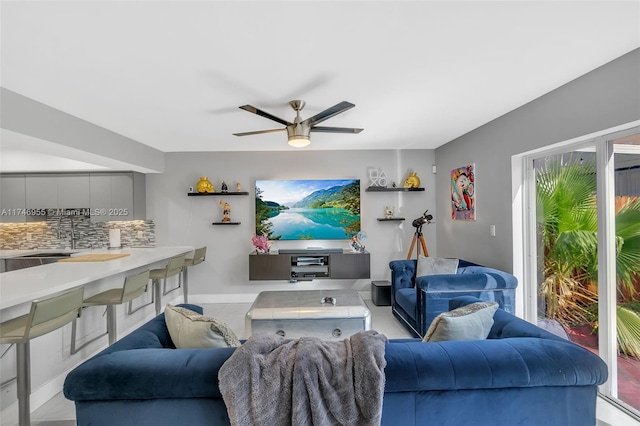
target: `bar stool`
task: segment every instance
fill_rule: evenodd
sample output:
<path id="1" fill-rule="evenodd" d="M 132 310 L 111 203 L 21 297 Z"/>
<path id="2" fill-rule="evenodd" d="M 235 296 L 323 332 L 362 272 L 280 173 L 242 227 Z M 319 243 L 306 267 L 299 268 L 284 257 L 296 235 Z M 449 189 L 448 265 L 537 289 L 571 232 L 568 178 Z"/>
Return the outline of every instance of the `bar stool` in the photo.
<path id="1" fill-rule="evenodd" d="M 0 324 L 0 344 L 16 344 L 17 370 L 17 387 L 19 418 L 19 426 L 25 426 L 30 424 L 30 398 L 31 388 L 30 365 L 30 340 L 53 331 L 75 320 L 79 314 L 82 306 L 84 287 L 79 287 L 52 297 L 32 301 L 30 312 L 24 315 L 4 322 Z"/>
<path id="2" fill-rule="evenodd" d="M 89 340 L 80 346 L 76 348 L 76 325 L 77 321 L 73 321 L 72 327 L 71 344 L 71 354 L 74 354 L 89 344 L 101 337 L 108 335 L 109 346 L 117 341 L 116 306 L 124 303 L 129 302 L 129 315 L 132 313 L 131 308 L 131 301 L 145 293 L 148 287 L 150 271 L 146 270 L 137 274 L 126 277 L 122 288 L 116 288 L 107 290 L 90 297 L 83 301 L 83 307 L 100 306 L 106 305 L 107 309 L 107 331 Z"/>
<path id="3" fill-rule="evenodd" d="M 155 301 L 156 316 L 161 313 L 162 305 L 161 296 L 166 295 L 173 291 L 178 290 L 181 286 L 181 273 L 184 267 L 185 259 L 185 254 L 171 258 L 165 267 L 161 269 L 152 269 L 150 272 L 150 279 L 152 280 L 153 288 L 153 298 Z M 166 289 L 166 284 L 167 278 L 169 278 L 178 275 L 179 283 L 178 281 L 178 286 L 168 291 Z M 160 292 L 160 280 L 163 280 L 163 290 L 162 295 Z"/>
<path id="4" fill-rule="evenodd" d="M 183 288 L 183 299 L 184 303 L 188 303 L 188 267 L 196 265 L 201 263 L 205 260 L 207 247 L 206 246 L 195 249 L 192 258 L 186 258 L 184 262 L 184 266 L 182 274 L 183 276 L 182 282 Z"/>

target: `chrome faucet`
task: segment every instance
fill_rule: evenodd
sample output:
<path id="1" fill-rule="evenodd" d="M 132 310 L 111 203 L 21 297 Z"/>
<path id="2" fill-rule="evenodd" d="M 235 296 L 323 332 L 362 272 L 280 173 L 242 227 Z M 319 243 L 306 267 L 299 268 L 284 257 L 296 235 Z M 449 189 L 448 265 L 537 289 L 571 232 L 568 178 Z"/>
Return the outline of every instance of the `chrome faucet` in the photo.
<path id="1" fill-rule="evenodd" d="M 71 249 L 76 249 L 76 242 L 78 239 L 75 234 L 75 229 L 74 225 L 73 216 L 69 215 L 70 223 L 71 236 L 70 237 Z M 58 226 L 58 239 L 62 238 L 62 235 L 61 230 L 62 232 L 61 225 L 62 221 L 65 216 L 66 215 L 61 215 L 59 219 Z"/>
<path id="2" fill-rule="evenodd" d="M 61 227 L 62 219 L 65 217 L 62 215 L 60 215 L 58 223 L 57 231 L 58 229 L 57 238 L 60 239 L 62 238 L 62 231 Z"/>
<path id="3" fill-rule="evenodd" d="M 71 234 L 71 249 L 75 249 L 76 247 L 76 242 L 78 239 L 75 234 L 75 230 L 74 225 L 73 216 L 70 216 Z"/>

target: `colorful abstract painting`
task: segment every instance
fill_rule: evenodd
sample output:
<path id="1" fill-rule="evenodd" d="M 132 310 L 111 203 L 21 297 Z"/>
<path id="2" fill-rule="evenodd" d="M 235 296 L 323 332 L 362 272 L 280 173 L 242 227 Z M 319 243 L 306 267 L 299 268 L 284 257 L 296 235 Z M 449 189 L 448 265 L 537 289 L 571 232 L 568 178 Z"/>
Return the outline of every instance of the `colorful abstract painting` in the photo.
<path id="1" fill-rule="evenodd" d="M 453 220 L 476 220 L 476 205 L 475 182 L 475 165 L 471 164 L 462 167 L 456 168 L 451 171 L 451 201 L 452 211 L 451 215 Z"/>

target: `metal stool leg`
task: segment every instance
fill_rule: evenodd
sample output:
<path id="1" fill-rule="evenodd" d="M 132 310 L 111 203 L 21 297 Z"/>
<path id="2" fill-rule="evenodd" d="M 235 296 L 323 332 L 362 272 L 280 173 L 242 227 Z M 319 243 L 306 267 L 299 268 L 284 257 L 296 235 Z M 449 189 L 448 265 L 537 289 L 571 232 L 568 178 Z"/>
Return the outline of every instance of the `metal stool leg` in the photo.
<path id="1" fill-rule="evenodd" d="M 184 274 L 183 281 L 183 299 L 184 303 L 188 303 L 188 267 L 185 266 L 183 270 L 183 276 Z"/>
<path id="2" fill-rule="evenodd" d="M 26 343 L 16 343 L 17 369 L 17 389 L 19 417 L 19 426 L 30 426 L 30 394 L 31 390 L 30 375 L 30 343 L 27 339 Z"/>
<path id="3" fill-rule="evenodd" d="M 76 347 L 77 326 L 77 319 L 73 319 L 72 324 L 71 339 L 70 354 L 72 355 L 78 352 L 81 349 Z"/>
<path id="4" fill-rule="evenodd" d="M 156 315 L 159 315 L 161 311 L 162 305 L 161 297 L 160 284 L 160 280 L 156 279 L 152 279 L 153 285 L 153 292 L 154 296 L 155 304 Z"/>
<path id="5" fill-rule="evenodd" d="M 108 336 L 109 344 L 110 345 L 116 342 L 117 338 L 116 314 L 116 305 L 107 305 L 107 332 Z"/>

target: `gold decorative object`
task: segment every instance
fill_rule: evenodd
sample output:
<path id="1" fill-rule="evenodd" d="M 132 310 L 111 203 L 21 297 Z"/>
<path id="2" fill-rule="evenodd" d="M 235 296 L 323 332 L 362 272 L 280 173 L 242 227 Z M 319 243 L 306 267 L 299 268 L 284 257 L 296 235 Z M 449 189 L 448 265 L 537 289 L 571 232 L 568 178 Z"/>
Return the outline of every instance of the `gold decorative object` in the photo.
<path id="1" fill-rule="evenodd" d="M 224 202 L 222 200 L 218 202 L 223 211 L 223 215 L 222 222 L 225 223 L 230 222 L 230 214 L 231 208 L 229 204 L 230 203 Z"/>
<path id="2" fill-rule="evenodd" d="M 237 192 L 241 192 L 242 191 L 242 187 L 240 182 L 237 182 L 236 184 L 236 188 Z"/>
<path id="3" fill-rule="evenodd" d="M 420 185 L 420 180 L 416 172 L 410 172 L 408 177 L 405 179 L 403 187 L 406 188 L 418 188 Z"/>
<path id="4" fill-rule="evenodd" d="M 211 193 L 215 192 L 215 189 L 213 185 L 208 179 L 208 177 L 204 176 L 200 176 L 200 180 L 197 184 L 196 188 L 199 193 Z"/>

